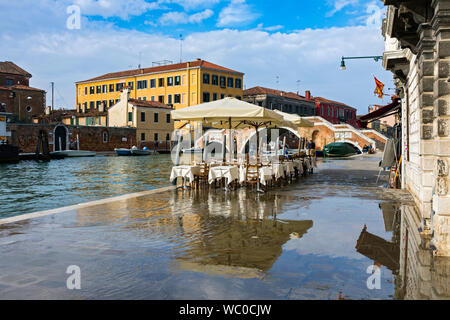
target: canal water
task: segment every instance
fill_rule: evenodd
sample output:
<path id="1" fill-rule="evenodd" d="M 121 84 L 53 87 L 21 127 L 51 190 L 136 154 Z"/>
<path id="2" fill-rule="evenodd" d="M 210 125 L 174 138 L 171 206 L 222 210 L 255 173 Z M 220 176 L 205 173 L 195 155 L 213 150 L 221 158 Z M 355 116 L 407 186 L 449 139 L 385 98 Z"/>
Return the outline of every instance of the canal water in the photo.
<path id="1" fill-rule="evenodd" d="M 54 160 L 50 162 L 21 161 L 17 164 L 0 164 L 0 219 L 23 214 L 57 208 L 125 194 L 155 189 L 169 185 L 170 169 L 172 165 L 170 155 L 159 155 L 148 157 L 129 157 L 99 156 L 91 158 L 67 158 L 63 160 Z"/>
<path id="2" fill-rule="evenodd" d="M 41 218 L 0 226 L 0 299 L 53 299 L 331 299 L 402 299 L 431 286 L 417 271 L 417 262 L 411 261 L 420 249 L 415 243 L 419 220 L 403 209 L 413 205 L 406 196 L 404 201 L 388 195 L 376 182 L 378 158 L 360 158 L 352 161 L 335 161 L 322 163 L 317 174 L 262 194 L 243 189 L 227 193 L 220 189 L 205 191 L 181 190 L 159 193 L 61 213 Z M 81 270 L 81 290 L 66 289 L 67 267 L 76 264 Z M 443 275 L 435 265 L 432 272 Z M 429 265 L 422 267 L 422 271 L 431 270 Z M 448 263 L 440 266 L 448 269 Z"/>

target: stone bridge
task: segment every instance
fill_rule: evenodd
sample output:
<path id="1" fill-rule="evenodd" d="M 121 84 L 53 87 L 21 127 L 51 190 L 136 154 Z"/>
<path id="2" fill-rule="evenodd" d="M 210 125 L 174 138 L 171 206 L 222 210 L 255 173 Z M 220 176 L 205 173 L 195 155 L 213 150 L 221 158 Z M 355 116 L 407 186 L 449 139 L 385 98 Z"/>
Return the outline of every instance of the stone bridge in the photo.
<path id="1" fill-rule="evenodd" d="M 289 128 L 284 128 L 299 138 L 303 137 L 309 140 L 313 140 L 316 144 L 316 150 L 321 150 L 328 144 L 334 142 L 347 142 L 362 150 L 365 145 L 371 145 L 378 150 L 383 151 L 387 138 L 382 134 L 374 130 L 370 129 L 359 130 L 350 125 L 344 124 L 339 124 L 335 125 L 320 117 L 306 117 L 306 119 L 314 123 L 314 127 L 308 128 L 300 128 L 296 130 Z M 247 142 L 255 136 L 255 129 L 244 129 L 237 131 L 234 135 L 237 141 L 237 150 L 242 153 Z M 227 130 L 215 130 L 211 131 L 209 140 L 221 144 L 223 140 L 222 137 L 224 133 L 227 134 Z M 201 138 L 195 142 L 196 147 L 203 148 L 203 139 Z"/>
<path id="2" fill-rule="evenodd" d="M 387 138 L 386 136 L 374 130 L 370 129 L 359 130 L 348 124 L 333 124 L 322 118 L 316 116 L 314 117 L 306 117 L 306 119 L 314 123 L 314 127 L 308 128 L 299 128 L 299 134 L 308 140 L 312 140 L 315 142 L 317 150 L 322 150 L 327 144 L 335 142 L 347 142 L 354 145 L 359 149 L 362 150 L 365 145 L 370 145 L 379 150 L 383 151 Z"/>

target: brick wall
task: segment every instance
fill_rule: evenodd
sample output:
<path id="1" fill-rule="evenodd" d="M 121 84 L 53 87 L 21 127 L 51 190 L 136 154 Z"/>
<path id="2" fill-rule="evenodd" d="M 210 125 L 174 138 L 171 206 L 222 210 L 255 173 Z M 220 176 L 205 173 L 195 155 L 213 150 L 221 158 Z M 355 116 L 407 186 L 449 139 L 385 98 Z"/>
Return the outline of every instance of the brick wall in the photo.
<path id="1" fill-rule="evenodd" d="M 114 151 L 115 148 L 130 148 L 136 144 L 136 128 L 91 127 L 81 126 L 66 126 L 69 131 L 69 141 L 76 141 L 77 135 L 79 136 L 81 150 L 95 151 L 100 152 Z M 12 137 L 8 139 L 10 143 L 17 145 L 22 153 L 30 153 L 35 152 L 38 139 L 39 130 L 45 130 L 49 135 L 50 150 L 53 151 L 53 131 L 56 125 L 50 124 L 7 124 L 7 130 L 11 131 Z M 107 134 L 107 142 L 103 142 L 103 135 L 105 131 Z"/>
<path id="2" fill-rule="evenodd" d="M 7 86 L 6 80 L 8 79 L 13 80 L 13 84 L 15 85 L 19 84 L 22 85 L 29 86 L 29 80 L 28 78 L 21 75 L 8 74 L 4 73 L 0 73 L 0 86 Z"/>

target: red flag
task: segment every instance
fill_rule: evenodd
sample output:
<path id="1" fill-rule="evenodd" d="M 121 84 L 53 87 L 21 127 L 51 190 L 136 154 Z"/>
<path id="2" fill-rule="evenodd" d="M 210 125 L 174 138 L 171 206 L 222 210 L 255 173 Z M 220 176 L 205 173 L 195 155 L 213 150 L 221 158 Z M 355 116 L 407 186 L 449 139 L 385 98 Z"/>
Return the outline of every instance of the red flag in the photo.
<path id="1" fill-rule="evenodd" d="M 376 88 L 374 92 L 375 95 L 379 95 L 377 96 L 381 99 L 383 98 L 385 94 L 383 93 L 384 87 L 385 85 L 374 76 L 375 81 L 376 85 Z"/>

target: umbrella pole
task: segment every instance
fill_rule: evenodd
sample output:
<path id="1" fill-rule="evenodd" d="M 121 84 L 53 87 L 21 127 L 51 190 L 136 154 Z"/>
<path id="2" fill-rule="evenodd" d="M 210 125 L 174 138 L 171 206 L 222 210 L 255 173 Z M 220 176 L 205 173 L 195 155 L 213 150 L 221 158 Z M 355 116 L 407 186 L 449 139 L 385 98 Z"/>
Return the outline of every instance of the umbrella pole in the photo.
<path id="1" fill-rule="evenodd" d="M 259 166 L 260 162 L 259 153 L 259 130 L 259 126 L 255 126 L 256 132 L 257 144 L 256 153 L 257 163 L 258 177 L 257 188 L 257 192 L 261 193 L 265 193 L 264 192 L 260 187 Z"/>
<path id="2" fill-rule="evenodd" d="M 232 133 L 231 116 L 229 119 L 229 164 L 231 165 L 233 155 L 232 144 Z"/>

